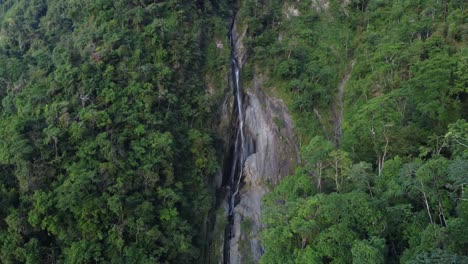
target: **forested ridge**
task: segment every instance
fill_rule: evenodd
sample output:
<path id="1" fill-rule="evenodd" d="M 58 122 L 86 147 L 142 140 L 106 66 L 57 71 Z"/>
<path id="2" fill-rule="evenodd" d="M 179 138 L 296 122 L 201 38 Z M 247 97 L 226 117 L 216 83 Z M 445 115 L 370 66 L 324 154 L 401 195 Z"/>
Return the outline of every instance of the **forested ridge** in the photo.
<path id="1" fill-rule="evenodd" d="M 286 100 L 296 122 L 302 161 L 295 174 L 287 177 L 263 200 L 263 221 L 266 226 L 261 237 L 265 250 L 260 263 L 468 263 L 468 204 L 466 188 L 468 181 L 468 136 L 467 109 L 468 43 L 467 6 L 465 1 L 400 1 L 244 1 L 241 10 L 245 27 L 251 36 L 248 42 L 252 64 L 245 68 L 244 77 L 256 78 L 248 72 L 260 72 L 269 79 L 270 93 Z"/>
<path id="2" fill-rule="evenodd" d="M 245 88 L 262 80 L 266 95 L 284 100 L 293 118 L 301 161 L 294 174 L 286 177 L 264 197 L 262 205 L 262 263 L 468 263 L 468 5 L 462 0 L 312 0 L 305 1 L 255 0 L 224 1 L 208 0 L 130 0 L 0 0 L 0 263 L 220 263 L 219 252 L 213 252 L 217 221 L 224 223 L 215 177 L 220 171 L 226 154 L 218 128 L 230 120 L 219 120 L 227 85 L 230 63 L 228 34 L 234 16 L 246 51 L 240 79 Z M 274 119 L 280 131 L 285 120 Z M 249 221 L 243 221 L 243 228 L 248 229 Z"/>
<path id="3" fill-rule="evenodd" d="M 0 197 L 0 263 L 191 263 L 200 257 L 204 243 L 203 233 L 206 219 L 213 202 L 209 182 L 217 167 L 210 124 L 212 103 L 206 95 L 201 75 L 205 66 L 205 38 L 212 33 L 213 24 L 209 18 L 210 13 L 222 14 L 222 7 L 199 1 L 84 1 L 9 0 L 0 2 Z"/>

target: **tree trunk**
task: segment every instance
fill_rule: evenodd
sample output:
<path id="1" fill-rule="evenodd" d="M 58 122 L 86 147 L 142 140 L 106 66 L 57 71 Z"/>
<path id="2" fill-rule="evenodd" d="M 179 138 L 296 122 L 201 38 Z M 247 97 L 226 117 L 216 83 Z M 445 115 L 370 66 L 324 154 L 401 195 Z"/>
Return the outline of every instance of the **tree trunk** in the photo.
<path id="1" fill-rule="evenodd" d="M 433 224 L 432 215 L 431 217 L 430 209 L 427 198 L 422 181 L 420 182 L 421 184 L 421 191 L 423 194 L 424 199 L 425 203 L 425 204 L 427 211 L 431 224 Z"/>

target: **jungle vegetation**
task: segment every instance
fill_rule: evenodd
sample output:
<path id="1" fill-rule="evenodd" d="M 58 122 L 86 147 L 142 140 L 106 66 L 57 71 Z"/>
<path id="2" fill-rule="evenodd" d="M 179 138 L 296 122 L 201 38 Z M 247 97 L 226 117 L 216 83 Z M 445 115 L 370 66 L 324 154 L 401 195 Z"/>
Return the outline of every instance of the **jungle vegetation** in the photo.
<path id="1" fill-rule="evenodd" d="M 462 0 L 312 0 L 308 1 L 252 0 L 231 1 L 205 0 L 0 0 L 0 263 L 192 263 L 204 260 L 210 212 L 215 204 L 213 177 L 220 168 L 221 152 L 215 126 L 229 61 L 228 40 L 229 21 L 234 11 L 247 36 L 248 61 L 241 74 L 246 87 L 259 71 L 265 76 L 267 93 L 285 100 L 293 117 L 302 161 L 294 174 L 286 177 L 264 198 L 262 215 L 265 226 L 261 236 L 265 251 L 260 263 L 468 263 L 468 4 Z M 217 89 L 215 96 L 207 91 L 207 76 L 215 72 L 220 76 L 209 80 Z M 221 52 L 214 40 L 221 40 L 225 48 Z"/>

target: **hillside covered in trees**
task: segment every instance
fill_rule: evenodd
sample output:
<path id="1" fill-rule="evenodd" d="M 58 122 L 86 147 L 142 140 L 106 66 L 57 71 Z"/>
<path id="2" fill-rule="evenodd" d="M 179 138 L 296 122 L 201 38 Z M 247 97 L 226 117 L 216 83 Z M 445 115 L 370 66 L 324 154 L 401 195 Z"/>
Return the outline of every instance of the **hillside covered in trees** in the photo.
<path id="1" fill-rule="evenodd" d="M 228 95 L 233 49 L 240 46 L 244 53 L 239 57 L 241 86 L 245 88 L 245 105 L 254 104 L 250 93 L 262 83 L 263 96 L 284 102 L 294 124 L 294 137 L 300 159 L 294 173 L 276 182 L 261 183 L 267 192 L 261 203 L 260 259 L 245 253 L 238 263 L 468 263 L 468 4 L 461 0 L 169 0 L 0 0 L 0 263 L 223 263 L 220 250 L 215 241 L 226 225 L 226 214 L 222 198 L 228 188 L 218 179 L 229 162 L 229 137 L 220 127 L 231 126 L 230 131 L 240 126 L 222 114 L 229 108 L 235 108 Z M 272 124 L 280 136 L 287 122 L 275 116 Z M 249 219 L 241 219 L 242 235 L 251 231 L 253 225 Z M 260 100 L 259 106 L 263 112 L 278 106 Z M 252 191 L 251 184 L 238 181 L 242 193 Z M 240 243 L 239 252 L 250 252 L 251 243 Z M 228 39 L 234 26 L 241 37 L 235 41 Z"/>
<path id="2" fill-rule="evenodd" d="M 468 198 L 466 188 L 468 181 L 468 81 L 468 43 L 467 4 L 463 1 L 429 1 L 288 1 L 269 1 L 259 5 L 257 1 L 245 1 L 244 16 L 252 36 L 250 44 L 256 69 L 269 76 L 273 94 L 286 100 L 295 118 L 299 138 L 302 163 L 294 175 L 285 178 L 264 200 L 263 220 L 266 226 L 262 238 L 265 251 L 260 263 L 468 263 Z"/>
<path id="3" fill-rule="evenodd" d="M 212 202 L 212 195 L 207 183 L 216 169 L 215 151 L 208 127 L 212 104 L 205 94 L 202 72 L 205 63 L 203 38 L 210 33 L 209 10 L 192 1 L 85 1 L 7 0 L 0 3 L 0 263 L 191 263 L 200 257 L 203 246 L 202 229 Z"/>

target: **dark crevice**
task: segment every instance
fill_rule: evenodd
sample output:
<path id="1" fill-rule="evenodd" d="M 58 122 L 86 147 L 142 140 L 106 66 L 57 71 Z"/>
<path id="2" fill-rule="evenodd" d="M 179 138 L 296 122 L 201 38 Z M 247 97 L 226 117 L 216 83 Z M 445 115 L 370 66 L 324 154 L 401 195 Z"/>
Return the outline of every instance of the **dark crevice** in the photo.
<path id="1" fill-rule="evenodd" d="M 255 151 L 255 143 L 244 130 L 244 124 L 245 98 L 241 84 L 240 68 L 235 45 L 236 32 L 234 31 L 235 15 L 234 13 L 230 28 L 229 35 L 231 51 L 231 71 L 230 86 L 232 89 L 234 100 L 232 115 L 232 133 L 229 151 L 223 172 L 223 186 L 227 192 L 226 198 L 228 203 L 228 215 L 227 224 L 225 228 L 225 232 L 223 252 L 223 263 L 227 264 L 230 263 L 230 243 L 235 234 L 234 226 L 235 206 L 240 202 L 240 192 L 243 185 L 243 168 L 246 158 Z"/>

